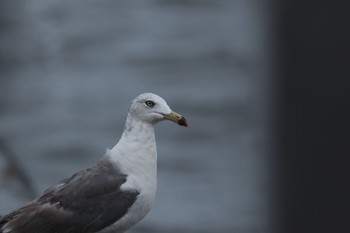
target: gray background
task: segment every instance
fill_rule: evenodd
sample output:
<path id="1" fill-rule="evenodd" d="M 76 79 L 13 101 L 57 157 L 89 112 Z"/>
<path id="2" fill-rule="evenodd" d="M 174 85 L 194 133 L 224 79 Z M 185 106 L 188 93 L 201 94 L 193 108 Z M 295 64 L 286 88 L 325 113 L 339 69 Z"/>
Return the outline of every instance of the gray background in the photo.
<path id="1" fill-rule="evenodd" d="M 165 121 L 158 125 L 156 131 L 159 170 L 157 199 L 153 208 L 146 218 L 129 232 L 270 232 L 272 228 L 271 219 L 271 201 L 273 197 L 269 172 L 271 165 L 270 160 L 271 58 L 268 17 L 268 1 L 250 0 L 192 0 L 184 1 L 130 0 L 126 1 L 99 0 L 54 1 L 32 0 L 23 1 L 15 0 L 1 3 L 2 32 L 1 36 L 0 103 L 0 137 L 5 139 L 32 180 L 38 193 L 62 178 L 92 164 L 102 156 L 106 148 L 111 148 L 118 140 L 122 132 L 127 107 L 133 98 L 142 92 L 153 92 L 165 98 L 172 109 L 184 115 L 190 124 L 186 129 Z M 0 157 L 1 178 L 0 183 L 0 214 L 4 214 L 22 205 L 30 199 L 25 190 L 6 169 L 7 163 L 4 157 Z"/>

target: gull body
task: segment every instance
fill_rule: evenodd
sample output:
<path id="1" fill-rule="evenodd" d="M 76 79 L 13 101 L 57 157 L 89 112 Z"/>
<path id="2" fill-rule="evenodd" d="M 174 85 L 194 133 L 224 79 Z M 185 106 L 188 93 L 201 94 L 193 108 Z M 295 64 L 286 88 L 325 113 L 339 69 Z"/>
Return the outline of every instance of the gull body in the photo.
<path id="1" fill-rule="evenodd" d="M 140 95 L 133 100 L 129 108 L 126 119 L 124 131 L 119 141 L 112 149 L 107 151 L 103 158 L 92 167 L 79 171 L 72 176 L 62 180 L 48 189 L 41 195 L 23 207 L 12 212 L 0 218 L 0 233 L 6 233 L 94 233 L 122 233 L 141 220 L 150 210 L 155 198 L 157 182 L 157 155 L 154 126 L 157 122 L 167 119 L 175 122 L 180 125 L 187 126 L 185 118 L 170 109 L 166 102 L 160 97 L 151 93 L 146 93 Z"/>

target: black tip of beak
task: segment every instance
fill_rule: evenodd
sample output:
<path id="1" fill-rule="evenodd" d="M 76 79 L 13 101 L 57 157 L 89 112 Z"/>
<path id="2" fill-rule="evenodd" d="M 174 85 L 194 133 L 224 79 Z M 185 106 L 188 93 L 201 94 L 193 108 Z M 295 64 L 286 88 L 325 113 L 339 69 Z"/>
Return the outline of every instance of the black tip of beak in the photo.
<path id="1" fill-rule="evenodd" d="M 187 121 L 183 116 L 178 122 L 179 125 L 186 127 L 188 127 Z"/>

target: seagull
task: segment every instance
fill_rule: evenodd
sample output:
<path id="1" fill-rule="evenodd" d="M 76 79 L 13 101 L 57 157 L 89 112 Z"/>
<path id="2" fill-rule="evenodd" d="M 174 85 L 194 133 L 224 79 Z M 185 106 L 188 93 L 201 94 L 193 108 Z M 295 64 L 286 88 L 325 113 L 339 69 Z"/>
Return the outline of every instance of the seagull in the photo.
<path id="1" fill-rule="evenodd" d="M 124 130 L 118 143 L 104 155 L 98 163 L 86 169 L 81 170 L 69 177 L 60 181 L 46 190 L 42 194 L 26 205 L 0 218 L 0 233 L 122 233 L 140 221 L 149 211 L 155 199 L 157 180 L 157 154 L 154 130 L 155 124 L 163 120 L 169 120 L 187 128 L 187 121 L 183 116 L 171 110 L 164 99 L 157 95 L 150 93 L 145 93 L 136 97 L 132 102 L 128 110 Z"/>

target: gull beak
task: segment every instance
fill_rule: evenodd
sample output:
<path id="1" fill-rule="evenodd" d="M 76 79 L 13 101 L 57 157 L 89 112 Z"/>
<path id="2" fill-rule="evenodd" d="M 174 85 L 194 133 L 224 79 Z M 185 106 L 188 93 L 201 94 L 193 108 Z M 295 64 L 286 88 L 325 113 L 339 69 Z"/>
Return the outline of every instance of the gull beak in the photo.
<path id="1" fill-rule="evenodd" d="M 163 115 L 165 119 L 172 121 L 182 126 L 186 127 L 188 126 L 187 123 L 186 119 L 181 115 L 177 113 L 172 111 L 170 114 L 161 114 Z"/>

